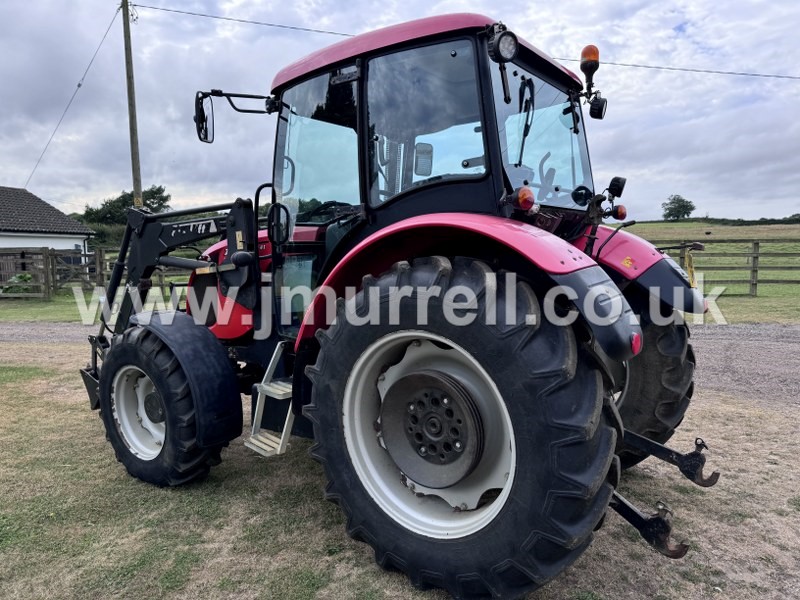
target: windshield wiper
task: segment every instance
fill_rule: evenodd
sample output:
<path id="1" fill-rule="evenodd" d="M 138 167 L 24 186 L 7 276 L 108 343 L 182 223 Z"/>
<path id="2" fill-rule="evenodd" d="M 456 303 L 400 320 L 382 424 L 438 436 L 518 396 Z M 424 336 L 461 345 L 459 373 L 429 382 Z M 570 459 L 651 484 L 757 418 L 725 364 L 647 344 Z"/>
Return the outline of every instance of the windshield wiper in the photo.
<path id="1" fill-rule="evenodd" d="M 526 139 L 530 132 L 532 124 L 535 99 L 534 83 L 532 78 L 525 78 L 520 82 L 519 95 L 519 112 L 525 111 L 525 121 L 522 133 L 519 154 L 519 158 L 517 162 L 514 166 L 518 168 L 522 166 L 523 157 Z"/>

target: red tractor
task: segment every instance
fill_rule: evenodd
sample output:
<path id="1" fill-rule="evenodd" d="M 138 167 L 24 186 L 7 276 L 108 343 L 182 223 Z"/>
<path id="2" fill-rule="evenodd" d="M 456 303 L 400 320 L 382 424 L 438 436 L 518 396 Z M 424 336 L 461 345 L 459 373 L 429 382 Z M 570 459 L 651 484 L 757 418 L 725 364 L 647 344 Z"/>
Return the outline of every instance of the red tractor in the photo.
<path id="1" fill-rule="evenodd" d="M 311 455 L 323 465 L 328 481 L 325 494 L 346 512 L 348 534 L 373 546 L 378 564 L 405 572 L 415 586 L 444 588 L 457 598 L 516 597 L 552 579 L 584 551 L 610 506 L 633 524 L 651 544 L 669 557 L 683 556 L 687 546 L 671 542 L 667 508 L 645 515 L 614 491 L 623 469 L 651 455 L 670 462 L 695 483 L 712 486 L 718 475 L 703 476 L 703 440 L 687 455 L 663 447 L 682 419 L 692 396 L 695 360 L 681 312 L 702 313 L 705 303 L 681 268 L 663 252 L 622 228 L 602 225 L 603 218 L 625 219 L 622 177 L 597 194 L 590 167 L 582 104 L 593 118 L 603 118 L 606 102 L 592 85 L 599 58 L 594 45 L 583 50 L 581 79 L 499 23 L 480 15 L 458 14 L 415 21 L 361 35 L 321 50 L 278 72 L 269 97 L 213 91 L 196 93 L 195 121 L 201 141 L 213 142 L 213 97 L 224 98 L 235 110 L 278 116 L 272 183 L 259 186 L 254 199 L 157 215 L 133 208 L 106 297 L 115 298 L 125 276 L 124 294 L 114 322 L 104 317 L 101 334 L 91 337 L 92 361 L 82 372 L 92 407 L 99 410 L 116 456 L 131 475 L 163 487 L 202 479 L 243 427 L 242 393 L 252 395 L 252 431 L 244 444 L 267 456 L 283 454 L 291 435 L 314 437 Z M 153 270 L 165 266 L 184 268 L 190 273 L 186 309 L 143 312 Z M 170 253 L 216 236 L 220 241 L 192 259 Z"/>

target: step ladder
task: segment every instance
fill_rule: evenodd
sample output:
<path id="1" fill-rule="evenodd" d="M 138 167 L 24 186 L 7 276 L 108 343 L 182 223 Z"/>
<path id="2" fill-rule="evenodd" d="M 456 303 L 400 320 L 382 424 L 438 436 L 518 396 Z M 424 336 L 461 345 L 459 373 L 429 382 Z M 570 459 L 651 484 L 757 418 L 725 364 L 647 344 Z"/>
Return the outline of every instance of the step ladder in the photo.
<path id="1" fill-rule="evenodd" d="M 295 417 L 290 405 L 283 429 L 279 436 L 262 429 L 261 425 L 266 398 L 291 401 L 292 395 L 292 383 L 291 378 L 273 378 L 287 342 L 283 341 L 278 343 L 261 383 L 256 386 L 258 394 L 252 426 L 251 436 L 244 442 L 247 447 L 266 457 L 281 455 L 286 452 Z"/>

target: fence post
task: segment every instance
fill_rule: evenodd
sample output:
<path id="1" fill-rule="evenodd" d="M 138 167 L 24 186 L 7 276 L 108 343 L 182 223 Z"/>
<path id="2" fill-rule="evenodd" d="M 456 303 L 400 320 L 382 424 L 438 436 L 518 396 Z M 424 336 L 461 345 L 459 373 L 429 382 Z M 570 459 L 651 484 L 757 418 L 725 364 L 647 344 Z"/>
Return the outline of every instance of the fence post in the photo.
<path id="1" fill-rule="evenodd" d="M 681 247 L 679 253 L 679 265 L 682 269 L 686 270 L 686 256 L 687 250 L 685 247 Z"/>
<path id="2" fill-rule="evenodd" d="M 54 296 L 58 289 L 58 255 L 56 249 L 47 249 L 49 259 L 49 263 L 51 270 L 50 280 L 51 292 Z"/>
<path id="3" fill-rule="evenodd" d="M 750 273 L 750 296 L 757 297 L 758 273 L 760 242 L 758 240 L 753 240 L 752 245 L 752 257 Z"/>
<path id="4" fill-rule="evenodd" d="M 96 285 L 105 288 L 105 251 L 102 247 L 95 249 L 95 273 Z"/>
<path id="5" fill-rule="evenodd" d="M 40 282 L 43 298 L 49 300 L 51 296 L 51 291 L 54 284 L 52 275 L 53 273 L 53 268 L 51 264 L 51 260 L 50 249 L 42 246 L 41 251 L 41 277 Z"/>

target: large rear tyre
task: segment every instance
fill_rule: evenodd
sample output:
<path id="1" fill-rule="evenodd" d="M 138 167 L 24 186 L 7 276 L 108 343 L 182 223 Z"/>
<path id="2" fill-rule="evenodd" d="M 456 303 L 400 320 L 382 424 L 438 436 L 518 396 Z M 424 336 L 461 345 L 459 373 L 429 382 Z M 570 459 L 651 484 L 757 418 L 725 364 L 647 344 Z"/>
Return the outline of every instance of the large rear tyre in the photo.
<path id="1" fill-rule="evenodd" d="M 670 439 L 682 421 L 691 401 L 694 388 L 695 355 L 689 340 L 689 330 L 684 322 L 676 320 L 667 325 L 655 325 L 646 314 L 641 317 L 643 336 L 643 351 L 628 362 L 626 384 L 617 404 L 624 428 L 662 444 Z M 649 454 L 626 446 L 620 454 L 622 468 L 629 468 L 647 458 Z"/>
<path id="2" fill-rule="evenodd" d="M 159 486 L 176 486 L 207 477 L 211 464 L 218 464 L 221 447 L 200 448 L 196 442 L 195 410 L 186 375 L 182 366 L 169 348 L 156 336 L 142 327 L 136 326 L 125 331 L 113 344 L 103 364 L 100 377 L 100 413 L 110 442 L 117 458 L 132 476 Z"/>
<path id="3" fill-rule="evenodd" d="M 348 535 L 372 545 L 379 566 L 404 571 L 417 587 L 442 587 L 457 598 L 515 598 L 540 586 L 573 562 L 590 543 L 593 531 L 604 515 L 620 471 L 615 456 L 616 429 L 604 417 L 602 376 L 578 345 L 571 329 L 542 322 L 539 301 L 525 282 L 506 289 L 503 276 L 487 288 L 496 275 L 480 261 L 436 257 L 398 264 L 378 279 L 367 278 L 352 307 L 340 300 L 335 324 L 317 335 L 321 346 L 316 365 L 307 370 L 313 382 L 312 401 L 304 411 L 313 423 L 316 443 L 311 455 L 323 465 L 328 479 L 325 497 L 339 504 L 346 515 Z M 458 290 L 474 297 L 474 322 L 459 327 L 447 317 Z M 441 293 L 428 297 L 427 324 L 418 322 L 419 298 L 438 285 Z M 380 317 L 370 324 L 354 325 L 352 315 Z M 516 303 L 518 315 L 507 325 L 506 306 Z M 537 325 L 526 325 L 525 315 L 535 315 Z M 496 325 L 487 317 L 497 307 Z M 407 285 L 408 295 L 396 293 Z"/>

